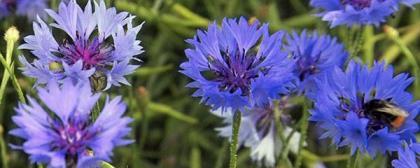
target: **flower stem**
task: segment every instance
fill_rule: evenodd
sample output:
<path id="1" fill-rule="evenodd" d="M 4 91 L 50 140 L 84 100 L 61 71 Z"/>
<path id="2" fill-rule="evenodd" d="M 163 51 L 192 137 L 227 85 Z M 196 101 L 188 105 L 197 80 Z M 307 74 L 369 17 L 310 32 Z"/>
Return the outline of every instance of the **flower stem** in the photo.
<path id="1" fill-rule="evenodd" d="M 302 154 L 301 154 L 303 147 L 303 145 L 307 136 L 308 125 L 309 123 L 308 119 L 309 115 L 308 109 L 309 109 L 308 101 L 305 101 L 304 104 L 303 108 L 303 112 L 302 121 L 300 127 L 301 133 L 301 137 L 299 141 L 299 146 L 297 154 L 297 157 L 295 163 L 295 168 L 297 168 L 301 167 L 302 159 Z"/>
<path id="2" fill-rule="evenodd" d="M 16 42 L 19 38 L 19 32 L 16 28 L 16 27 L 11 26 L 6 32 L 4 38 L 7 44 L 6 51 L 6 57 L 4 60 L 3 56 L 1 56 L 5 63 L 2 65 L 6 68 L 7 67 L 12 70 L 14 70 L 14 65 L 12 61 L 13 55 L 14 46 Z M 4 70 L 3 74 L 2 81 L 0 88 L 0 104 L 2 104 L 2 102 L 7 85 L 8 82 L 10 78 L 10 75 L 14 73 L 9 72 L 9 70 Z"/>
<path id="3" fill-rule="evenodd" d="M 237 153 L 238 139 L 240 126 L 241 120 L 241 113 L 240 111 L 236 111 L 234 115 L 232 129 L 232 137 L 230 147 L 230 159 L 229 168 L 237 168 L 237 157 L 238 157 Z"/>
<path id="4" fill-rule="evenodd" d="M 282 124 L 280 120 L 282 111 L 279 107 L 279 101 L 275 101 L 274 104 L 274 112 L 275 124 L 277 135 L 280 139 L 282 144 L 282 149 L 279 149 L 282 151 L 282 155 L 280 156 L 279 157 L 277 163 L 279 163 L 284 160 L 287 165 L 286 167 L 290 167 L 289 168 L 293 167 L 293 166 L 290 161 L 287 157 L 287 155 L 289 148 L 289 138 L 292 136 L 287 137 L 287 140 L 283 133 L 284 129 Z"/>
<path id="5" fill-rule="evenodd" d="M 347 163 L 346 168 L 352 168 L 352 165 L 354 168 L 355 164 L 354 162 L 357 160 L 358 154 L 360 152 L 356 151 L 356 156 L 353 155 L 352 157 L 352 153 L 350 150 L 350 155 L 349 153 L 350 157 L 348 159 Z"/>
<path id="6" fill-rule="evenodd" d="M 363 37 L 364 41 L 363 48 L 363 59 L 366 64 L 370 66 L 374 65 L 373 64 L 374 58 L 374 43 L 375 45 L 374 36 L 374 30 L 372 26 L 366 26 L 363 31 Z"/>
<path id="7" fill-rule="evenodd" d="M 361 48 L 362 48 L 363 40 L 363 28 L 358 28 L 358 29 L 354 31 L 356 31 L 354 35 L 355 36 L 352 43 L 353 48 L 352 49 L 350 58 L 352 58 L 357 57 L 359 53 Z"/>
<path id="8" fill-rule="evenodd" d="M 417 91 L 420 91 L 420 79 L 419 81 L 420 77 L 419 70 L 420 72 L 420 67 L 414 55 L 410 50 L 407 45 L 403 42 L 399 36 L 395 36 L 391 38 L 399 47 L 401 50 L 403 54 L 407 59 L 413 68 L 412 72 L 414 76 L 415 76 L 417 80 L 414 81 L 415 93 L 420 93 Z"/>
<path id="9" fill-rule="evenodd" d="M 13 63 L 11 65 L 7 64 L 7 63 L 2 54 L 0 52 L 0 61 L 3 66 L 4 66 L 5 70 L 9 73 L 12 80 L 12 83 L 14 87 L 18 94 L 19 99 L 22 103 L 26 103 L 23 92 L 19 83 L 16 77 L 12 68 L 13 66 L 14 68 Z"/>
<path id="10" fill-rule="evenodd" d="M 8 168 L 8 164 L 7 151 L 6 146 L 3 135 L 3 128 L 0 124 L 0 141 L 1 157 L 2 167 L 4 168 Z"/>

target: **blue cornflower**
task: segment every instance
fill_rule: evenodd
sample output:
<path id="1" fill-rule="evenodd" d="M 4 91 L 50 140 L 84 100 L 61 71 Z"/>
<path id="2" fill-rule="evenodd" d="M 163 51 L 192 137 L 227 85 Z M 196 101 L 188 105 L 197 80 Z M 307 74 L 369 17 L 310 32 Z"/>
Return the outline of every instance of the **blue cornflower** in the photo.
<path id="1" fill-rule="evenodd" d="M 378 26 L 380 23 L 385 22 L 388 17 L 396 12 L 401 4 L 403 4 L 407 6 L 411 6 L 417 3 L 420 3 L 420 0 L 311 0 L 310 5 L 320 11 L 318 15 L 325 21 L 330 22 L 332 28 L 338 25 L 345 25 L 349 26 L 356 25 L 374 25 Z"/>
<path id="2" fill-rule="evenodd" d="M 90 86 L 81 84 L 75 85 L 70 81 L 65 81 L 61 87 L 55 82 L 48 83 L 46 88 L 38 88 L 38 95 L 42 103 L 28 96 L 29 104 L 20 104 L 16 109 L 17 114 L 12 118 L 17 128 L 10 131 L 10 134 L 24 139 L 23 146 L 10 145 L 13 147 L 21 150 L 30 155 L 31 162 L 47 164 L 51 167 L 70 167 L 91 164 L 95 160 L 102 160 L 109 161 L 114 147 L 130 144 L 133 140 L 128 140 L 124 138 L 132 130 L 128 125 L 133 119 L 122 116 L 127 106 L 121 101 L 121 97 L 117 97 L 111 100 L 107 99 L 101 112 L 95 120 L 92 120 L 93 107 L 99 99 L 100 94 L 92 94 Z"/>
<path id="3" fill-rule="evenodd" d="M 48 0 L 1 0 L 0 3 L 0 19 L 4 17 L 9 16 L 11 13 L 16 12 L 16 14 L 21 16 L 25 16 L 32 20 L 33 20 L 37 15 L 44 16 L 44 11 L 47 7 L 47 4 Z"/>
<path id="4" fill-rule="evenodd" d="M 269 167 L 274 167 L 277 158 L 283 145 L 278 136 L 275 125 L 273 106 L 267 105 L 262 107 L 255 107 L 244 110 L 239 131 L 238 142 L 239 145 L 243 145 L 251 149 L 251 158 L 259 164 Z M 225 111 L 218 109 L 211 112 L 215 115 L 224 119 L 225 127 L 216 128 L 220 136 L 227 138 L 231 138 L 232 136 L 233 113 L 230 108 Z M 285 138 L 287 137 L 294 131 L 287 125 L 291 123 L 290 117 L 287 113 L 283 112 L 280 120 L 284 126 L 284 130 L 282 132 Z M 290 145 L 290 150 L 295 153 L 297 152 L 301 135 L 299 132 L 295 132 L 291 137 L 289 145 Z M 279 108 L 282 110 L 286 110 L 292 106 L 288 101 L 286 97 L 284 97 L 280 100 L 280 104 Z"/>
<path id="5" fill-rule="evenodd" d="M 395 168 L 418 168 L 419 166 L 417 160 L 419 160 L 420 158 L 420 144 L 416 143 L 417 144 L 412 144 L 408 146 L 402 147 L 399 149 L 398 150 L 398 159 L 393 160 L 392 162 L 392 166 Z"/>
<path id="6" fill-rule="evenodd" d="M 405 89 L 415 80 L 407 74 L 399 74 L 393 78 L 393 70 L 392 66 L 385 67 L 385 63 L 376 63 L 370 70 L 368 67 L 351 61 L 344 73 L 338 66 L 331 74 L 325 75 L 323 79 L 316 80 L 319 91 L 314 101 L 314 108 L 311 112 L 310 120 L 316 122 L 325 131 L 321 138 L 330 137 L 337 146 L 350 146 L 353 153 L 358 149 L 363 153 L 369 153 L 369 155 L 374 156 L 378 153 L 383 154 L 387 151 L 396 151 L 401 145 L 400 141 L 405 141 L 409 142 L 415 140 L 415 134 L 419 129 L 415 119 L 420 108 L 420 102 L 412 102 L 413 96 Z M 403 118 L 386 113 L 390 111 L 400 114 Z"/>
<path id="7" fill-rule="evenodd" d="M 139 66 L 131 64 L 133 60 L 139 60 L 135 57 L 143 52 L 140 42 L 136 37 L 142 25 L 133 27 L 133 23 L 134 16 L 131 16 L 126 12 L 117 13 L 115 8 L 111 8 L 107 9 L 103 0 L 99 0 L 99 4 L 95 2 L 95 11 L 92 10 L 92 3 L 89 1 L 84 10 L 73 0 L 68 3 L 61 2 L 59 6 L 58 13 L 48 9 L 47 13 L 56 21 L 50 25 L 56 29 L 65 33 L 67 38 L 57 43 L 55 36 L 50 28 L 44 21 L 39 18 L 33 23 L 34 34 L 24 38 L 25 44 L 21 45 L 19 49 L 27 49 L 36 57 L 34 61 L 30 63 L 24 57 L 20 57 L 21 62 L 25 65 L 23 68 L 24 74 L 37 79 L 37 83 L 45 83 L 52 79 L 61 81 L 69 78 L 76 82 L 90 80 L 95 90 L 101 90 L 109 88 L 111 85 L 120 86 L 120 83 L 130 85 L 124 76 L 133 72 Z"/>
<path id="8" fill-rule="evenodd" d="M 298 75 L 298 91 L 300 92 L 305 90 L 310 91 L 314 86 L 314 79 L 327 73 L 330 73 L 334 68 L 336 66 L 342 67 L 349 55 L 345 48 L 342 44 L 337 41 L 337 39 L 327 35 L 319 35 L 316 33 L 308 33 L 304 30 L 299 36 L 295 31 L 289 36 L 287 36 L 287 45 L 285 45 L 285 51 L 288 52 L 291 58 L 294 59 L 296 64 L 294 72 L 297 77 Z"/>
<path id="9" fill-rule="evenodd" d="M 220 29 L 215 22 L 210 24 L 207 31 L 198 31 L 196 36 L 192 39 L 186 41 L 193 47 L 185 50 L 188 61 L 181 64 L 181 72 L 194 80 L 194 81 L 187 86 L 198 90 L 192 95 L 198 97 L 202 97 L 202 101 L 216 109 L 221 108 L 231 108 L 235 110 L 256 105 L 262 105 L 268 103 L 270 99 L 278 98 L 279 94 L 287 91 L 286 87 L 293 77 L 291 72 L 293 64 L 287 57 L 287 54 L 281 51 L 282 40 L 285 33 L 281 31 L 270 35 L 268 31 L 268 25 L 264 23 L 261 27 L 258 20 L 252 23 L 248 23 L 244 18 L 236 19 L 228 19 L 224 18 Z"/>

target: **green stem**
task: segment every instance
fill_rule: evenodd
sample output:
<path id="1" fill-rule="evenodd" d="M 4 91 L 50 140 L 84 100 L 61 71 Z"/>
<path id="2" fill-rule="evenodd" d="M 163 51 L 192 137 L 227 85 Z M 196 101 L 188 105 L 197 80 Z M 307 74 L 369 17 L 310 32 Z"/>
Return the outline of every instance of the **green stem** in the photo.
<path id="1" fill-rule="evenodd" d="M 354 30 L 356 31 L 354 36 L 355 36 L 352 43 L 353 48 L 352 49 L 350 59 L 351 59 L 358 56 L 360 50 L 363 43 L 363 29 L 361 28 L 356 29 L 358 30 Z"/>
<path id="2" fill-rule="evenodd" d="M 219 154 L 217 158 L 217 160 L 215 164 L 215 168 L 222 168 L 223 166 L 223 164 L 226 152 L 225 153 L 227 146 L 228 148 L 228 144 L 229 145 L 227 141 L 226 140 L 223 144 L 223 148 L 220 149 Z"/>
<path id="3" fill-rule="evenodd" d="M 285 162 L 289 168 L 293 167 L 292 163 L 290 161 L 287 157 L 287 154 L 289 149 L 288 140 L 291 136 L 287 137 L 287 140 L 283 133 L 284 129 L 282 124 L 280 120 L 282 111 L 280 110 L 279 105 L 279 101 L 275 101 L 274 104 L 274 111 L 275 125 L 277 133 L 277 135 L 280 139 L 282 144 L 282 149 L 279 150 L 283 151 L 281 156 L 278 159 L 277 163 L 280 163 L 281 161 L 285 161 Z"/>
<path id="4" fill-rule="evenodd" d="M 355 160 L 354 157 L 353 155 L 352 157 L 352 152 L 350 151 L 349 157 L 350 156 L 348 160 L 347 161 L 346 168 L 351 168 L 354 160 Z"/>
<path id="5" fill-rule="evenodd" d="M 0 105 L 2 104 L 4 95 L 5 93 L 5 89 L 6 91 L 8 80 L 9 82 L 10 75 L 6 69 L 3 74 L 2 81 L 0 88 Z M 6 64 L 11 66 L 13 70 L 14 66 L 13 64 L 12 66 L 11 63 L 11 59 L 6 58 Z"/>
<path id="6" fill-rule="evenodd" d="M 360 152 L 357 151 L 356 154 L 355 160 L 353 164 L 353 168 L 355 168 L 359 167 L 358 164 L 360 157 Z"/>
<path id="7" fill-rule="evenodd" d="M 18 94 L 19 99 L 22 103 L 26 103 L 26 101 L 23 92 L 19 83 L 16 77 L 12 68 L 8 66 L 12 66 L 13 68 L 13 62 L 12 65 L 8 65 L 2 54 L 0 52 L 0 60 L 1 64 L 5 67 L 6 71 L 9 73 L 12 80 L 12 83 L 14 87 Z"/>
<path id="8" fill-rule="evenodd" d="M 12 70 L 14 70 L 14 65 L 12 62 L 12 58 L 14 47 L 15 41 L 9 39 L 5 39 L 7 43 L 6 54 L 6 60 L 5 58 L 6 65 L 3 66 L 11 67 Z M 3 97 L 7 86 L 8 80 L 9 82 L 10 74 L 12 74 L 5 70 L 3 73 L 2 84 L 1 82 L 0 91 L 0 104 L 2 104 Z M 7 36 L 6 34 L 5 36 Z"/>
<path id="9" fill-rule="evenodd" d="M 282 153 L 281 156 L 281 160 L 286 160 L 290 150 L 289 150 L 291 146 L 290 144 L 289 146 L 290 142 L 290 141 L 292 137 L 297 131 L 296 127 L 302 123 L 304 119 L 303 116 L 299 121 L 293 128 L 292 132 L 290 133 L 286 139 L 285 148 L 283 148 L 281 153 Z M 289 166 L 289 167 L 293 167 L 290 163 Z"/>
<path id="10" fill-rule="evenodd" d="M 416 59 L 414 55 L 407 46 L 407 45 L 403 43 L 403 41 L 398 37 L 394 37 L 396 38 L 392 38 L 395 43 L 399 46 L 401 50 L 408 60 L 412 66 L 413 68 L 412 72 L 416 78 L 415 82 L 414 84 L 416 93 L 418 93 L 420 90 L 420 73 L 419 75 L 420 68 L 419 64 L 418 64 Z"/>
<path id="11" fill-rule="evenodd" d="M 372 26 L 366 26 L 363 32 L 364 45 L 363 46 L 363 55 L 364 61 L 367 65 L 372 66 L 374 61 L 374 43 L 375 45 L 374 36 L 374 30 Z"/>
<path id="12" fill-rule="evenodd" d="M 308 120 L 309 114 L 308 110 L 309 108 L 308 101 L 305 101 L 304 104 L 303 111 L 302 122 L 300 126 L 301 133 L 301 137 L 299 141 L 299 146 L 297 154 L 297 157 L 295 163 L 295 168 L 297 168 L 301 167 L 302 157 L 301 153 L 303 148 L 303 145 L 307 136 L 308 126 L 309 122 Z"/>
<path id="13" fill-rule="evenodd" d="M 1 151 L 2 165 L 3 168 L 8 168 L 7 152 L 7 150 L 3 135 L 3 128 L 0 124 L 1 133 L 0 131 L 0 145 Z"/>
<path id="14" fill-rule="evenodd" d="M 241 113 L 240 111 L 236 111 L 234 115 L 232 129 L 232 137 L 230 147 L 230 159 L 229 168 L 237 168 L 237 161 L 238 157 L 237 153 L 238 139 L 240 126 L 241 120 Z"/>

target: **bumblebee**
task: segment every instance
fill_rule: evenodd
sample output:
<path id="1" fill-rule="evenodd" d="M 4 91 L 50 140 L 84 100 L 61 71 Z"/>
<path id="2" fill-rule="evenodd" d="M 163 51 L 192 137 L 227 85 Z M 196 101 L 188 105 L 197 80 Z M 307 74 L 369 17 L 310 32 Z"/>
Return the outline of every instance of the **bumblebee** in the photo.
<path id="1" fill-rule="evenodd" d="M 106 87 L 107 83 L 107 79 L 106 75 L 102 72 L 100 71 L 96 71 L 90 78 L 90 82 L 92 90 L 95 92 L 103 91 Z"/>
<path id="2" fill-rule="evenodd" d="M 393 128 L 397 129 L 401 127 L 404 123 L 407 116 L 408 117 L 409 113 L 395 104 L 391 102 L 391 99 L 381 100 L 377 99 L 373 99 L 363 105 L 363 107 L 365 114 L 372 118 L 376 120 L 379 120 L 391 125 Z"/>

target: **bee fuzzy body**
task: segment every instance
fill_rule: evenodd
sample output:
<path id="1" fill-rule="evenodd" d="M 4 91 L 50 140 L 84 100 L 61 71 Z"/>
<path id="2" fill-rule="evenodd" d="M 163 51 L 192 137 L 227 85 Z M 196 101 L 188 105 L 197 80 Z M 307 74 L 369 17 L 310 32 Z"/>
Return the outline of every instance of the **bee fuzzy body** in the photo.
<path id="1" fill-rule="evenodd" d="M 401 127 L 404 123 L 407 116 L 408 118 L 409 113 L 403 109 L 397 106 L 396 104 L 392 103 L 390 99 L 384 100 L 374 99 L 369 101 L 363 105 L 364 113 L 370 118 L 381 121 L 390 125 L 392 128 L 397 129 Z"/>

